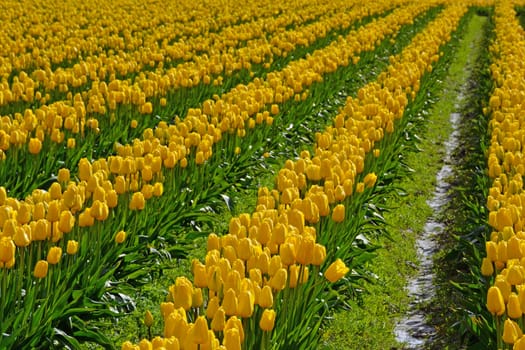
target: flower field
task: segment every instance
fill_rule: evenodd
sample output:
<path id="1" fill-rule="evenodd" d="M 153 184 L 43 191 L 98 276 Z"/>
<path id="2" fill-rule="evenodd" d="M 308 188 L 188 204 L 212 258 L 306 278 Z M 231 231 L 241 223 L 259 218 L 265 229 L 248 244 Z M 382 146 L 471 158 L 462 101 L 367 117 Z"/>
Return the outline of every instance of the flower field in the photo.
<path id="1" fill-rule="evenodd" d="M 389 223 L 382 215 L 393 206 L 384 199 L 399 191 L 397 180 L 411 175 L 403 161 L 405 152 L 417 152 L 417 135 L 441 81 L 447 77 L 449 62 L 457 53 L 457 43 L 470 19 L 482 13 L 490 24 L 490 44 L 484 52 L 487 74 L 476 77 L 487 90 L 476 96 L 479 156 L 472 194 L 464 196 L 470 222 L 464 222 L 468 235 L 457 237 L 463 280 L 450 283 L 465 302 L 457 313 L 465 348 L 525 349 L 525 269 L 523 127 L 525 31 L 520 21 L 525 11 L 525 1 L 512 0 L 262 1 L 179 1 L 175 3 L 130 0 L 45 3 L 2 0 L 0 44 L 0 349 L 310 349 L 331 348 L 327 335 L 335 312 L 352 312 L 366 292 L 365 282 L 383 278 L 370 272 Z M 145 300 L 146 289 L 161 286 L 162 301 Z"/>

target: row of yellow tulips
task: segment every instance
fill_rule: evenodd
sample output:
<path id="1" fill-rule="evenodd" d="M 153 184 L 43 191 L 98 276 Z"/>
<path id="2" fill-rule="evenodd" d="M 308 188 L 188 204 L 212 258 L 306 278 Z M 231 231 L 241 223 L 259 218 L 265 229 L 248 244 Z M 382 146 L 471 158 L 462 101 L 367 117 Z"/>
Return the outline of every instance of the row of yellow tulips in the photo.
<path id="1" fill-rule="evenodd" d="M 392 57 L 390 66 L 376 81 L 359 90 L 357 98 L 349 98 L 345 106 L 325 132 L 316 135 L 315 155 L 303 150 L 300 159 L 288 160 L 277 176 L 274 190 L 260 188 L 255 212 L 232 218 L 229 224 L 229 233 L 221 237 L 211 234 L 208 239 L 205 262 L 193 261 L 193 283 L 186 278 L 178 278 L 171 288 L 166 302 L 161 305 L 164 322 L 164 337 L 157 337 L 152 340 L 144 339 L 137 345 L 126 341 L 121 349 L 165 348 L 170 349 L 241 349 L 247 338 L 255 336 L 244 329 L 250 325 L 249 319 L 254 318 L 264 337 L 268 337 L 280 315 L 271 310 L 283 291 L 297 288 L 311 279 L 319 279 L 318 273 L 310 274 L 310 270 L 317 272 L 326 257 L 327 249 L 335 251 L 335 245 L 326 247 L 318 242 L 328 242 L 331 232 L 317 231 L 314 225 L 321 220 L 331 220 L 336 223 L 344 222 L 346 215 L 344 200 L 355 192 L 361 192 L 374 186 L 377 176 L 370 172 L 358 182 L 356 177 L 364 171 L 364 156 L 373 150 L 374 156 L 379 156 L 379 149 L 374 147 L 386 134 L 393 132 L 395 120 L 401 118 L 410 97 L 418 91 L 420 79 L 439 58 L 439 48 L 449 40 L 459 21 L 468 9 L 466 3 L 448 6 L 399 56 Z M 329 282 L 335 282 L 344 276 L 349 270 L 341 259 L 336 259 L 323 274 Z M 263 342 L 264 348 L 272 345 Z M 203 315 L 194 318 L 200 311 Z M 152 320 L 146 318 L 146 325 Z"/>
<path id="2" fill-rule="evenodd" d="M 232 1 L 181 1 L 176 4 L 166 4 L 159 1 L 152 2 L 145 8 L 130 6 L 124 1 L 116 1 L 110 4 L 100 1 L 95 0 L 87 2 L 72 1 L 54 6 L 47 6 L 37 2 L 27 2 L 22 5 L 17 1 L 5 1 L 2 13 L 2 22 L 6 24 L 3 28 L 3 48 L 0 63 L 0 76 L 4 78 L 15 75 L 16 72 L 35 69 L 49 69 L 54 66 L 87 59 L 105 53 L 109 58 L 119 56 L 114 52 L 144 52 L 139 55 L 146 57 L 149 51 L 157 52 L 160 46 L 169 45 L 179 40 L 208 35 L 229 27 L 239 28 L 241 32 L 251 31 L 250 26 L 257 27 L 264 20 L 274 18 L 276 14 L 297 12 L 296 16 L 291 15 L 291 25 L 317 17 L 319 9 L 329 12 L 335 8 L 332 4 L 323 4 L 300 1 L 285 3 L 258 1 L 247 2 L 245 6 L 239 7 Z M 272 28 L 272 22 L 266 24 Z"/>
<path id="3" fill-rule="evenodd" d="M 523 337 L 523 312 L 525 308 L 524 270 L 525 236 L 523 232 L 525 221 L 523 197 L 523 176 L 525 172 L 525 165 L 522 154 L 522 145 L 525 128 L 522 115 L 525 86 L 522 81 L 525 76 L 525 33 L 516 16 L 513 3 L 509 1 L 500 1 L 495 4 L 495 27 L 496 39 L 491 48 L 491 54 L 494 59 L 490 69 L 495 88 L 485 112 L 491 114 L 490 127 L 491 134 L 488 158 L 488 174 L 492 181 L 487 200 L 489 215 L 488 222 L 493 231 L 486 243 L 486 255 L 482 263 L 482 274 L 490 278 L 491 284 L 487 296 L 487 308 L 496 317 L 498 348 L 513 345 L 513 349 L 525 349 L 525 337 Z M 500 324 L 504 320 L 503 328 Z"/>
<path id="4" fill-rule="evenodd" d="M 62 143 L 67 137 L 68 147 L 74 148 L 87 132 L 99 132 L 99 118 L 106 118 L 109 113 L 114 113 L 118 106 L 134 104 L 142 114 L 151 114 L 155 108 L 165 107 L 167 103 L 166 94 L 174 89 L 194 87 L 202 83 L 211 84 L 214 76 L 218 79 L 213 82 L 219 84 L 224 77 L 242 69 L 249 69 L 252 64 L 265 62 L 268 66 L 273 60 L 274 56 L 285 55 L 290 52 L 298 45 L 307 46 L 336 28 L 345 28 L 367 15 L 380 13 L 397 4 L 385 1 L 364 6 L 355 6 L 346 14 L 344 5 L 336 14 L 329 13 L 320 17 L 319 20 L 305 26 L 282 32 L 278 32 L 271 38 L 266 38 L 262 32 L 260 38 L 249 40 L 245 46 L 232 51 L 220 43 L 215 47 L 208 48 L 209 54 L 200 55 L 187 62 L 172 68 L 147 73 L 141 72 L 133 81 L 116 79 L 114 75 L 110 77 L 89 77 L 90 74 L 96 74 L 98 67 L 108 70 L 115 70 L 111 67 L 112 61 L 102 56 L 99 63 L 92 63 L 93 67 L 84 64 L 77 75 L 75 69 L 61 70 L 59 74 L 33 72 L 31 76 L 25 75 L 22 83 L 15 78 L 18 94 L 8 90 L 4 91 L 4 102 L 16 101 L 26 95 L 23 91 L 29 91 L 41 99 L 42 93 L 34 89 L 40 84 L 49 92 L 60 81 L 64 91 L 68 91 L 72 87 L 70 79 L 92 81 L 90 88 L 74 94 L 70 92 L 67 99 L 53 102 L 44 100 L 42 105 L 35 110 L 27 109 L 22 113 L 1 117 L 0 122 L 0 150 L 5 153 L 11 147 L 19 148 L 29 143 L 30 153 L 37 153 L 43 140 L 49 137 L 52 142 Z M 131 57 L 126 59 L 131 66 L 142 69 Z M 160 96 L 159 105 L 155 105 L 149 99 Z M 165 62 L 162 52 L 159 57 Z M 0 105 L 2 95 L 0 91 Z M 241 32 L 238 42 L 242 36 Z"/>
<path id="5" fill-rule="evenodd" d="M 241 24 L 236 24 L 223 28 L 218 32 L 207 32 L 200 35 L 185 37 L 170 44 L 164 35 L 178 35 L 164 26 L 154 27 L 155 31 L 147 34 L 152 38 L 144 38 L 139 41 L 146 42 L 130 51 L 116 48 L 115 52 L 102 49 L 108 45 L 105 40 L 107 33 L 101 32 L 102 37 L 93 37 L 101 47 L 95 55 L 82 56 L 72 67 L 59 67 L 54 70 L 50 67 L 27 72 L 23 71 L 13 78 L 13 82 L 9 85 L 3 84 L 3 100 L 0 99 L 0 105 L 21 101 L 30 102 L 34 100 L 51 103 L 45 96 L 55 90 L 62 92 L 81 88 L 100 80 L 109 84 L 118 77 L 121 84 L 131 84 L 124 78 L 129 75 L 140 73 L 146 70 L 155 70 L 155 74 L 179 76 L 210 83 L 210 76 L 222 73 L 224 68 L 237 66 L 236 62 L 230 59 L 234 51 L 238 57 L 253 58 L 253 50 L 259 47 L 260 61 L 267 55 L 271 55 L 271 51 L 262 50 L 262 46 L 270 39 L 286 47 L 294 43 L 284 42 L 280 38 L 288 32 L 290 38 L 300 39 L 301 30 L 283 31 L 288 26 L 293 25 L 301 27 L 303 21 L 307 22 L 316 19 L 314 23 L 319 23 L 322 18 L 332 16 L 334 10 L 341 11 L 345 10 L 344 5 L 334 2 L 329 5 L 317 6 L 302 6 L 294 3 L 294 7 L 276 17 L 272 16 Z M 163 68 L 163 64 L 170 65 L 172 61 L 195 61 L 168 72 Z M 134 32 L 134 29 L 120 28 L 116 32 Z M 144 18 L 138 13 L 140 17 L 131 22 L 121 22 L 131 25 Z M 35 61 L 46 60 L 46 56 L 32 57 Z M 137 83 L 140 85 L 145 76 L 139 75 Z M 198 80 L 194 75 L 201 71 Z M 93 94 L 87 93 L 88 98 Z M 188 26 L 193 27 L 191 21 Z M 272 38 L 273 33 L 278 34 Z M 159 42 L 164 42 L 160 47 Z"/>
<path id="6" fill-rule="evenodd" d="M 97 160 L 91 163 L 86 159 L 81 159 L 78 173 L 73 179 L 67 169 L 61 169 L 58 173 L 58 181 L 52 184 L 49 191 L 37 190 L 23 201 L 8 196 L 5 188 L 0 188 L 0 224 L 6 245 L 10 245 L 12 240 L 21 247 L 27 246 L 31 241 L 45 239 L 56 242 L 75 227 L 88 227 L 107 219 L 111 209 L 118 205 L 118 196 L 129 192 L 129 202 L 125 204 L 132 210 L 143 210 L 147 199 L 163 194 L 162 176 L 163 168 L 167 171 L 176 166 L 187 167 L 189 154 L 194 153 L 196 164 L 202 164 L 213 154 L 212 146 L 222 138 L 223 133 L 235 132 L 242 137 L 247 130 L 263 122 L 271 125 L 273 118 L 269 113 L 276 114 L 279 110 L 278 104 L 304 93 L 303 89 L 322 79 L 322 75 L 335 71 L 338 67 L 357 60 L 360 52 L 371 49 L 386 36 L 394 33 L 404 24 L 411 22 L 416 15 L 429 8 L 434 3 L 420 3 L 395 10 L 391 15 L 371 23 L 351 33 L 345 38 L 313 53 L 310 57 L 293 62 L 282 71 L 270 73 L 266 80 L 257 79 L 246 86 L 240 86 L 216 100 L 207 100 L 201 109 L 192 109 L 186 118 L 170 126 L 162 122 L 155 130 L 147 129 L 143 140 L 135 140 L 134 144 L 117 147 L 117 156 Z M 322 169 L 321 164 L 308 164 L 307 174 L 314 177 Z M 0 256 L 0 261 L 11 262 L 15 255 L 10 254 L 9 258 Z M 392 100 L 393 108 L 399 109 L 400 101 Z M 258 112 L 267 106 L 271 106 L 270 111 Z M 362 161 L 358 161 L 358 171 L 362 168 Z"/>

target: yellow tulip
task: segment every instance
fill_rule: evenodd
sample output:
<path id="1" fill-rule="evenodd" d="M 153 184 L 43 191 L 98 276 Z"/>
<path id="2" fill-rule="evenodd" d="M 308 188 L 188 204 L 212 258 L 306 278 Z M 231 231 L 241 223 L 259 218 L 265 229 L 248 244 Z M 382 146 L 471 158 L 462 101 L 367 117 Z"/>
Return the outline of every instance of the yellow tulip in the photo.
<path id="1" fill-rule="evenodd" d="M 198 344 L 204 344 L 208 342 L 208 325 L 206 320 L 204 316 L 199 316 L 195 322 L 195 323 L 192 329 L 192 337 L 193 343 Z"/>
<path id="2" fill-rule="evenodd" d="M 36 278 L 43 278 L 47 275 L 48 269 L 48 262 L 44 260 L 39 260 L 35 266 L 34 271 L 34 273 L 33 273 Z"/>
<path id="3" fill-rule="evenodd" d="M 241 343 L 244 342 L 245 336 L 243 327 L 242 322 L 240 319 L 235 316 L 231 316 L 227 321 L 225 325 L 225 332 L 229 329 L 236 329 L 238 330 Z"/>
<path id="4" fill-rule="evenodd" d="M 282 264 L 286 266 L 294 264 L 296 259 L 296 250 L 294 245 L 290 243 L 285 243 L 280 246 L 279 252 L 280 251 L 281 260 Z"/>
<path id="5" fill-rule="evenodd" d="M 514 319 L 518 319 L 522 316 L 522 312 L 518 295 L 516 293 L 512 292 L 509 297 L 509 299 L 507 305 L 507 312 L 508 316 Z"/>
<path id="6" fill-rule="evenodd" d="M 506 319 L 504 323 L 502 340 L 506 343 L 509 344 L 514 344 L 518 339 L 522 337 L 523 334 L 518 324 L 510 319 Z"/>
<path id="7" fill-rule="evenodd" d="M 17 227 L 14 235 L 12 238 L 14 242 L 17 247 L 26 247 L 31 243 L 30 232 L 30 228 L 27 224 L 22 227 Z"/>
<path id="8" fill-rule="evenodd" d="M 316 266 L 320 266 L 324 261 L 326 257 L 326 249 L 323 245 L 319 244 L 316 243 L 314 247 L 312 262 L 312 264 Z"/>
<path id="9" fill-rule="evenodd" d="M 268 332 L 273 330 L 275 324 L 275 320 L 276 314 L 274 310 L 270 309 L 265 309 L 261 317 L 259 324 L 260 328 L 264 331 Z"/>
<path id="10" fill-rule="evenodd" d="M 235 291 L 231 288 L 229 288 L 226 292 L 222 303 L 222 307 L 224 308 L 226 315 L 230 316 L 237 315 L 238 309 L 238 300 Z"/>
<path id="11" fill-rule="evenodd" d="M 193 287 L 190 281 L 185 277 L 177 277 L 174 285 L 170 286 L 169 288 L 173 301 L 175 308 L 181 307 L 187 311 L 191 308 L 192 304 Z"/>
<path id="12" fill-rule="evenodd" d="M 207 277 L 206 266 L 199 261 L 195 259 L 193 262 L 193 267 L 194 283 L 195 287 L 202 288 L 206 288 L 207 286 Z"/>
<path id="13" fill-rule="evenodd" d="M 269 284 L 273 289 L 278 291 L 282 290 L 286 287 L 287 277 L 287 272 L 284 268 L 280 268 L 270 280 Z"/>
<path id="14" fill-rule="evenodd" d="M 238 301 L 238 315 L 243 318 L 247 318 L 251 317 L 254 311 L 254 302 L 255 302 L 253 293 L 247 290 L 245 290 L 240 293 Z"/>
<path id="15" fill-rule="evenodd" d="M 214 314 L 211 324 L 212 331 L 213 330 L 217 332 L 222 332 L 224 329 L 226 321 L 226 315 L 223 307 L 219 307 Z"/>
<path id="16" fill-rule="evenodd" d="M 73 214 L 68 210 L 67 210 L 60 212 L 59 227 L 60 231 L 64 233 L 69 233 L 73 229 L 75 222 L 75 218 Z"/>
<path id="17" fill-rule="evenodd" d="M 62 253 L 62 249 L 59 247 L 54 246 L 49 249 L 47 256 L 47 262 L 52 265 L 55 265 L 59 263 L 61 259 Z"/>
<path id="18" fill-rule="evenodd" d="M 259 306 L 263 308 L 271 308 L 273 305 L 273 294 L 270 285 L 266 285 L 262 288 L 261 293 L 259 299 Z"/>
<path id="19" fill-rule="evenodd" d="M 487 295 L 487 309 L 494 315 L 500 316 L 504 314 L 505 312 L 505 305 L 502 294 L 498 287 L 493 286 L 489 288 Z"/>
<path id="20" fill-rule="evenodd" d="M 152 313 L 151 314 L 150 310 L 147 310 L 144 317 L 144 323 L 148 328 L 153 326 L 154 320 Z"/>
<path id="21" fill-rule="evenodd" d="M 194 288 L 192 296 L 192 307 L 197 308 L 201 307 L 203 304 L 203 297 L 201 288 Z"/>
<path id="22" fill-rule="evenodd" d="M 145 199 L 144 195 L 140 192 L 134 192 L 131 199 L 129 206 L 130 211 L 131 210 L 143 210 L 145 207 Z"/>
<path id="23" fill-rule="evenodd" d="M 115 237 L 115 242 L 118 244 L 120 244 L 124 242 L 126 238 L 127 235 L 125 231 L 122 230 L 118 232 Z"/>
<path id="24" fill-rule="evenodd" d="M 239 332 L 236 328 L 233 328 L 229 329 L 224 332 L 224 337 L 223 344 L 227 350 L 241 350 L 241 342 Z"/>
<path id="25" fill-rule="evenodd" d="M 220 301 L 218 297 L 216 296 L 214 296 L 209 298 L 206 310 L 206 316 L 208 319 L 212 319 L 219 308 L 220 304 Z"/>
<path id="26" fill-rule="evenodd" d="M 67 254 L 69 255 L 73 255 L 77 253 L 78 249 L 78 242 L 74 240 L 68 240 L 67 247 Z"/>
<path id="27" fill-rule="evenodd" d="M 62 183 L 67 183 L 70 179 L 70 173 L 69 169 L 65 168 L 61 168 L 58 172 L 57 180 Z"/>
<path id="28" fill-rule="evenodd" d="M 490 260 L 489 258 L 485 257 L 482 261 L 481 272 L 483 276 L 492 276 L 494 273 L 494 268 L 493 264 Z"/>
<path id="29" fill-rule="evenodd" d="M 332 215 L 332 220 L 338 223 L 343 222 L 345 218 L 345 206 L 342 204 L 337 204 L 333 210 Z"/>
<path id="30" fill-rule="evenodd" d="M 29 149 L 29 152 L 34 155 L 39 154 L 42 148 L 42 142 L 37 138 L 31 138 L 28 145 Z"/>
<path id="31" fill-rule="evenodd" d="M 337 259 L 336 261 L 331 264 L 325 272 L 324 275 L 329 281 L 333 283 L 337 281 L 346 275 L 349 271 L 349 269 L 341 259 Z"/>

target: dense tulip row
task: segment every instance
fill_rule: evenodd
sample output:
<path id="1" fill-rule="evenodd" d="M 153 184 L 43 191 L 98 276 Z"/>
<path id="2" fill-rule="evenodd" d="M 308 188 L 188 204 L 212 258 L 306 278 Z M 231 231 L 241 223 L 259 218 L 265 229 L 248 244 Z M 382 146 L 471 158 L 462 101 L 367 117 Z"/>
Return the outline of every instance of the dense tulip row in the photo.
<path id="1" fill-rule="evenodd" d="M 486 111 L 491 115 L 490 127 L 491 133 L 488 161 L 488 174 L 492 181 L 487 200 L 487 206 L 489 210 L 489 224 L 493 231 L 486 245 L 486 256 L 482 262 L 482 274 L 490 278 L 491 284 L 487 296 L 487 307 L 496 319 L 497 326 L 498 348 L 502 347 L 503 343 L 513 345 L 513 349 L 525 349 L 525 338 L 523 334 L 523 315 L 525 310 L 524 257 L 525 238 L 523 231 L 525 220 L 523 198 L 523 176 L 525 172 L 525 165 L 522 153 L 522 145 L 524 138 L 523 107 L 525 86 L 522 81 L 525 76 L 525 32 L 520 25 L 511 2 L 496 3 L 495 12 L 495 27 L 496 39 L 490 50 L 495 59 L 490 68 L 495 87 Z"/>
<path id="2" fill-rule="evenodd" d="M 171 288 L 167 301 L 161 305 L 164 322 L 164 337 L 156 337 L 151 341 L 144 338 L 138 346 L 126 341 L 122 349 L 136 349 L 144 347 L 179 349 L 195 349 L 199 346 L 206 349 L 233 349 L 250 348 L 248 338 L 258 334 L 265 340 L 280 315 L 271 310 L 275 300 L 292 303 L 291 299 L 283 299 L 282 295 L 311 279 L 318 280 L 319 276 L 308 272 L 322 266 L 327 254 L 335 259 L 337 243 L 343 237 L 333 237 L 333 232 L 315 229 L 320 221 L 342 223 L 347 215 L 344 203 L 346 198 L 374 186 L 377 176 L 373 173 L 366 174 L 360 182 L 356 178 L 364 171 L 365 155 L 372 151 L 377 158 L 381 154 L 376 143 L 394 131 L 395 121 L 402 117 L 405 107 L 419 89 L 420 80 L 438 59 L 441 45 L 447 42 L 468 7 L 464 4 L 448 6 L 399 56 L 392 57 L 390 66 L 376 81 L 359 90 L 357 98 L 348 98 L 345 106 L 325 132 L 316 135 L 315 155 L 303 150 L 300 160 L 288 160 L 276 178 L 275 189 L 260 188 L 255 212 L 230 219 L 229 234 L 221 237 L 211 234 L 208 239 L 208 252 L 204 263 L 193 261 L 193 283 L 181 276 Z M 338 257 L 328 268 L 324 275 L 328 281 L 335 282 L 349 270 Z M 255 318 L 259 333 L 252 326 L 251 318 Z M 200 309 L 205 316 L 194 317 Z M 261 348 L 269 348 L 270 344 L 263 342 Z M 280 304 L 281 311 L 287 307 Z"/>
<path id="3" fill-rule="evenodd" d="M 188 159 L 194 158 L 197 165 L 202 164 L 213 155 L 213 147 L 225 134 L 234 133 L 242 137 L 247 131 L 264 122 L 270 126 L 273 122 L 273 116 L 279 112 L 279 104 L 298 96 L 304 96 L 306 90 L 314 81 L 321 81 L 324 74 L 335 72 L 337 68 L 358 60 L 360 52 L 374 49 L 375 45 L 387 36 L 393 34 L 404 24 L 411 22 L 415 16 L 429 8 L 433 3 L 429 2 L 410 5 L 398 9 L 389 15 L 351 32 L 347 37 L 316 51 L 306 59 L 293 61 L 283 70 L 270 73 L 266 79 L 256 79 L 248 85 L 240 85 L 215 100 L 206 100 L 200 109 L 191 109 L 183 120 L 176 119 L 173 126 L 161 121 L 155 130 L 147 128 L 141 141 L 137 139 L 132 144 L 116 146 L 117 155 L 90 162 L 84 158 L 80 160 L 77 174 L 72 178 L 68 169 L 61 169 L 58 173 L 58 178 L 47 191 L 37 190 L 23 201 L 8 196 L 5 188 L 0 187 L 0 204 L 2 208 L 0 219 L 3 235 L 20 247 L 26 247 L 31 241 L 50 240 L 57 242 L 76 227 L 89 227 L 100 221 L 104 221 L 110 216 L 110 210 L 119 204 L 119 195 L 127 194 L 128 201 L 129 210 L 143 210 L 149 198 L 161 196 L 163 192 L 163 174 L 176 166 L 184 168 L 188 165 Z M 306 174 L 315 180 L 321 170 L 320 165 L 308 164 Z M 404 102 L 393 99 L 388 101 L 396 112 L 400 110 L 399 104 Z M 363 162 L 363 159 L 356 161 L 358 171 L 362 170 Z M 352 183 L 346 183 L 346 191 L 351 192 Z M 33 145 L 38 149 L 40 145 L 37 138 Z M 301 182 L 307 180 L 303 174 Z"/>
<path id="4" fill-rule="evenodd" d="M 132 105 L 142 114 L 152 114 L 154 110 L 165 108 L 167 102 L 166 95 L 176 89 L 196 87 L 201 84 L 207 85 L 211 84 L 220 85 L 223 79 L 235 72 L 244 69 L 250 70 L 252 64 L 264 64 L 267 68 L 278 56 L 285 56 L 298 46 L 308 46 L 331 31 L 345 29 L 365 16 L 381 13 L 397 3 L 385 2 L 363 6 L 355 6 L 348 11 L 342 4 L 327 12 L 324 6 L 320 6 L 311 16 L 298 10 L 297 16 L 308 23 L 312 16 L 319 17 L 314 22 L 285 31 L 275 28 L 275 36 L 270 35 L 274 20 L 272 16 L 259 25 L 246 25 L 241 28 L 228 28 L 217 34 L 217 38 L 211 34 L 202 39 L 193 37 L 168 47 L 155 49 L 148 48 L 146 53 L 128 53 L 113 57 L 103 54 L 76 63 L 73 67 L 54 71 L 39 69 L 29 73 L 23 72 L 13 79 L 13 83 L 0 92 L 0 104 L 8 105 L 17 101 L 36 102 L 39 107 L 9 114 L 0 119 L 0 148 L 5 154 L 11 147 L 20 148 L 29 143 L 29 152 L 36 155 L 41 149 L 40 143 L 49 138 L 52 142 L 61 143 L 68 139 L 68 147 L 73 148 L 90 132 L 99 133 L 100 125 L 111 119 L 119 107 Z M 182 58 L 186 62 L 165 67 L 161 65 L 146 72 L 147 66 L 154 66 L 157 61 L 164 63 Z M 54 101 L 55 89 L 62 93 L 66 99 Z M 280 28 L 291 24 L 294 18 L 279 24 Z M 192 52 L 199 53 L 185 59 L 177 53 L 185 55 Z M 126 79 L 129 75 L 134 75 L 134 79 Z M 245 41 L 245 45 L 238 44 Z"/>

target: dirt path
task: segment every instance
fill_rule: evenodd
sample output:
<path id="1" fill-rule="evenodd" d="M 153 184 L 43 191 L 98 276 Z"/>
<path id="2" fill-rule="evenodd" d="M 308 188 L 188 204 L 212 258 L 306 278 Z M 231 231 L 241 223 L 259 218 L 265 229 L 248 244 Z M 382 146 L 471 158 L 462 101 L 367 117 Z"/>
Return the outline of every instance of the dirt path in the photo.
<path id="1" fill-rule="evenodd" d="M 415 275 L 408 280 L 406 289 L 410 298 L 410 302 L 407 314 L 400 319 L 395 329 L 396 339 L 403 344 L 403 349 L 431 349 L 433 341 L 437 336 L 436 328 L 428 323 L 429 313 L 429 304 L 433 302 L 436 290 L 434 268 L 434 257 L 440 248 L 438 236 L 444 233 L 446 228 L 442 218 L 443 211 L 449 201 L 454 165 L 453 155 L 460 142 L 459 137 L 459 129 L 462 116 L 461 112 L 464 101 L 468 101 L 469 87 L 468 83 L 471 78 L 472 66 L 482 52 L 481 45 L 483 38 L 481 29 L 488 21 L 487 17 L 473 15 L 465 28 L 465 32 L 452 62 L 440 101 L 435 105 L 428 121 L 431 128 L 435 119 L 445 117 L 444 112 L 449 115 L 448 121 L 452 131 L 443 145 L 444 149 L 441 168 L 436 175 L 434 193 L 427 203 L 432 210 L 432 214 L 426 220 L 423 230 L 418 236 L 416 243 L 418 259 L 417 271 Z M 426 150 L 422 149 L 422 155 Z"/>

